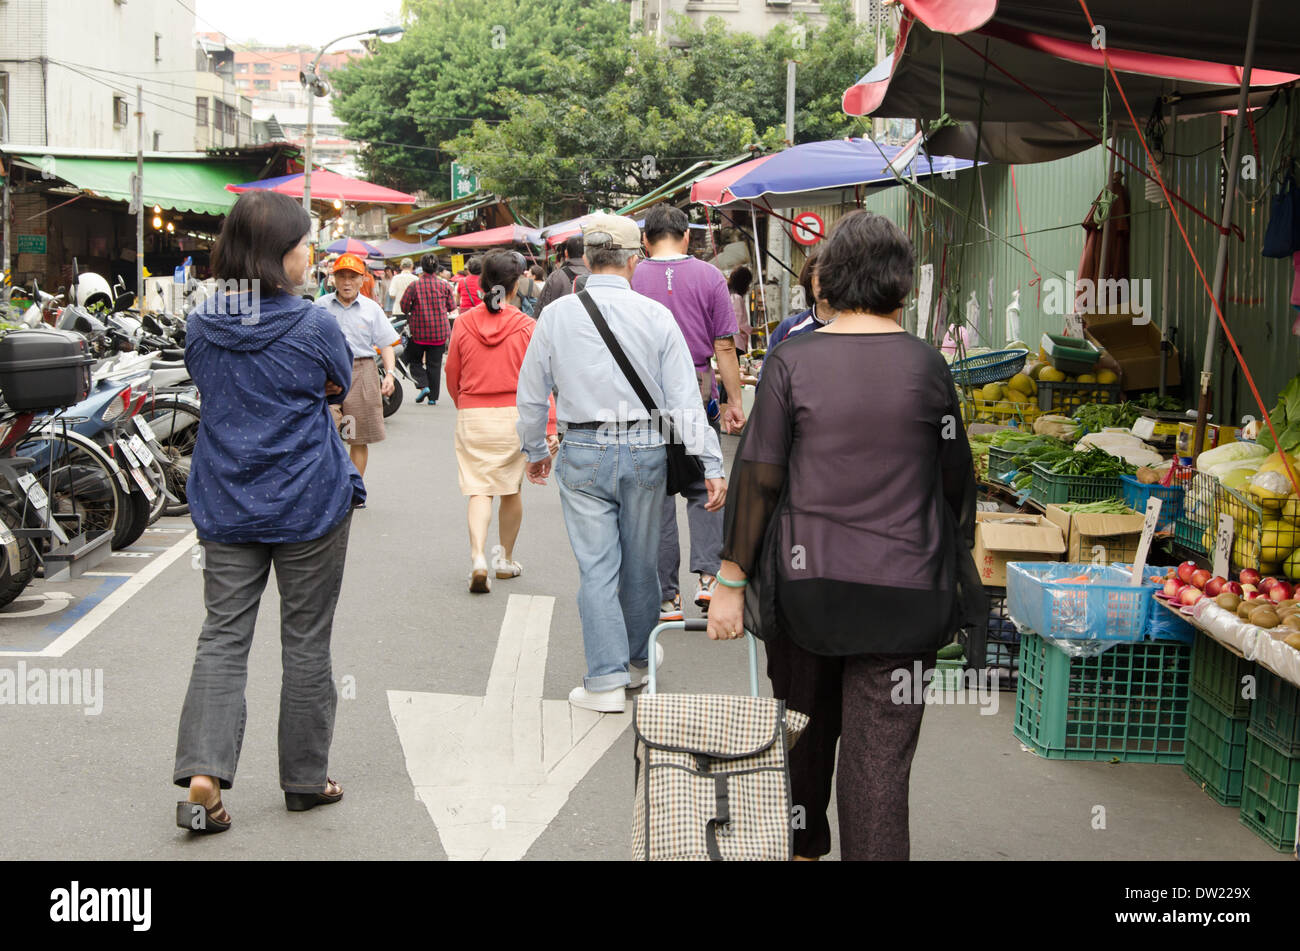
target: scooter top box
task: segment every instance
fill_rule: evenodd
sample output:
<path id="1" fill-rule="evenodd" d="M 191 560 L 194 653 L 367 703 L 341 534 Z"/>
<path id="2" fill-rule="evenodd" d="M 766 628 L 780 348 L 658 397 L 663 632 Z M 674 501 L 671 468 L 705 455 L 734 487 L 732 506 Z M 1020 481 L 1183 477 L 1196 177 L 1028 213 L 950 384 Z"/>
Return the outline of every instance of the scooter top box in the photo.
<path id="1" fill-rule="evenodd" d="M 48 328 L 17 329 L 0 338 L 0 392 L 8 406 L 15 411 L 49 411 L 72 405 L 86 398 L 91 389 L 91 369 L 94 359 L 89 353 L 86 339 L 79 333 Z"/>

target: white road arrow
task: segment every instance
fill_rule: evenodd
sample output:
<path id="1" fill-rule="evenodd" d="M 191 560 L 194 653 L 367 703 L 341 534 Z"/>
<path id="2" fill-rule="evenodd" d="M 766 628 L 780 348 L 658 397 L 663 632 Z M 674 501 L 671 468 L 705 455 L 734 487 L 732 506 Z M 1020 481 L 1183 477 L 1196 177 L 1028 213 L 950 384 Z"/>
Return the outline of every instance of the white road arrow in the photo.
<path id="1" fill-rule="evenodd" d="M 425 804 L 451 860 L 519 860 L 552 821 L 576 785 L 630 724 L 630 714 L 608 715 L 573 708 L 567 701 L 541 699 L 554 597 L 510 595 L 484 697 L 388 691 L 389 704 L 417 796 Z"/>

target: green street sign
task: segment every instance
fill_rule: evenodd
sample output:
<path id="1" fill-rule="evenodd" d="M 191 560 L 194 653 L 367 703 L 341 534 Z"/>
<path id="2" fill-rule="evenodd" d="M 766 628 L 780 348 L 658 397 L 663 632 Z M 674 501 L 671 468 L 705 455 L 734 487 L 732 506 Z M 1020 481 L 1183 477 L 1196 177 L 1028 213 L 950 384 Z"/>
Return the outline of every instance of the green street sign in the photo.
<path id="1" fill-rule="evenodd" d="M 43 255 L 47 254 L 47 237 L 43 235 L 16 235 L 16 246 L 18 254 L 28 254 Z"/>
<path id="2" fill-rule="evenodd" d="M 453 200 L 466 197 L 476 192 L 479 186 L 477 176 L 459 163 L 453 162 L 451 168 L 451 196 Z"/>

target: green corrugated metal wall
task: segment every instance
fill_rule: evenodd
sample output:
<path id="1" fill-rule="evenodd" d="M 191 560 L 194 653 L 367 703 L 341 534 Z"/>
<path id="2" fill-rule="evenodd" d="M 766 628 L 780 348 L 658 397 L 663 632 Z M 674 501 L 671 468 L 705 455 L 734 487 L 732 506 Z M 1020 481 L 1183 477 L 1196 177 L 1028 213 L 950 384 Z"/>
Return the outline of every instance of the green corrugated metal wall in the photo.
<path id="1" fill-rule="evenodd" d="M 1096 148 L 1058 162 L 1017 166 L 1012 169 L 996 164 L 981 168 L 982 196 L 975 170 L 960 172 L 954 180 L 928 179 L 921 183 L 958 208 L 960 213 L 904 188 L 892 187 L 868 197 L 863 205 L 904 225 L 916 244 L 918 263 L 932 263 L 963 314 L 970 291 L 977 291 L 981 312 L 979 331 L 990 347 L 1005 344 L 1004 314 L 1013 290 L 1020 289 L 1022 337 L 1032 343 L 1045 331 L 1060 332 L 1062 317 L 1042 313 L 1037 277 L 1063 279 L 1066 271 L 1077 271 L 1085 234 L 1080 225 L 1105 178 L 1104 152 Z M 1259 176 L 1240 185 L 1234 217 L 1246 241 L 1231 240 L 1224 314 L 1270 409 L 1277 391 L 1300 370 L 1300 340 L 1289 333 L 1294 313 L 1289 303 L 1293 273 L 1291 260 L 1266 259 L 1259 253 L 1269 214 L 1269 196 L 1262 191 L 1285 120 L 1281 104 L 1255 123 L 1261 164 Z M 1192 403 L 1204 351 L 1205 329 L 1213 310 L 1176 226 L 1171 230 L 1170 327 L 1181 356 L 1185 395 Z M 1217 221 L 1221 198 L 1220 118 L 1206 117 L 1179 122 L 1168 176 L 1170 187 Z M 1159 321 L 1165 207 L 1146 201 L 1143 177 L 1130 169 L 1125 177 L 1131 202 L 1131 277 L 1150 279 L 1154 296 L 1148 311 Z M 1259 415 L 1243 376 L 1221 333 L 1215 385 L 1219 413 Z M 1179 213 L 1208 281 L 1212 284 L 1218 229 L 1179 204 Z M 1121 153 L 1145 169 L 1146 159 L 1135 135 L 1121 136 Z M 964 218 L 968 206 L 977 222 L 986 224 L 996 237 Z M 915 328 L 915 305 L 906 317 Z"/>

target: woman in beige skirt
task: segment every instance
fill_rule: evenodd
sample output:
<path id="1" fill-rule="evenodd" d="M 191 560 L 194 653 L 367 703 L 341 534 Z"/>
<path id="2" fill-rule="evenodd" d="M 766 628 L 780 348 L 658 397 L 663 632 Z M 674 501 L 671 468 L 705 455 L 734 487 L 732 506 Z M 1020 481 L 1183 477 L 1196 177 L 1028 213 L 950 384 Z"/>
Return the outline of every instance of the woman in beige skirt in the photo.
<path id="1" fill-rule="evenodd" d="M 490 592 L 489 567 L 485 552 L 494 498 L 500 498 L 499 517 L 500 544 L 493 549 L 491 569 L 499 580 L 518 577 L 523 570 L 512 554 L 523 517 L 521 490 L 526 462 L 515 426 L 518 417 L 515 402 L 519 371 L 536 322 L 518 309 L 517 283 L 527 267 L 524 257 L 516 252 L 497 251 L 484 257 L 481 278 L 483 302 L 459 315 L 449 343 L 446 367 L 447 389 L 458 410 L 455 444 L 461 492 L 468 497 L 468 520 L 471 554 L 470 592 Z"/>

